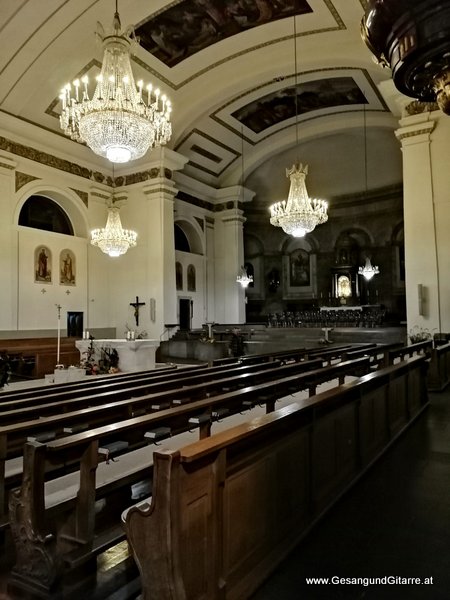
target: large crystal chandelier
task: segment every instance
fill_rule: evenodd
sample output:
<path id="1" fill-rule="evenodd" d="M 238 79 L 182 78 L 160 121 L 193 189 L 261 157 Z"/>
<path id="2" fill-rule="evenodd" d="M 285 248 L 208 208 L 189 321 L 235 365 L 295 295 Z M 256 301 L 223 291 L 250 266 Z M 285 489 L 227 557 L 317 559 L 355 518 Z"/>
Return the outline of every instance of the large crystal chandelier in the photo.
<path id="1" fill-rule="evenodd" d="M 327 209 L 327 202 L 323 200 L 309 198 L 306 187 L 305 180 L 308 170 L 308 165 L 294 164 L 290 170 L 286 168 L 286 176 L 290 178 L 290 187 L 288 199 L 274 204 L 270 208 L 271 215 L 270 222 L 272 225 L 281 227 L 286 233 L 295 237 L 302 237 L 313 230 L 318 225 L 324 223 L 328 220 Z"/>
<path id="2" fill-rule="evenodd" d="M 89 96 L 87 76 L 66 85 L 61 92 L 62 110 L 60 118 L 60 124 L 66 135 L 79 142 L 84 142 L 97 154 L 117 163 L 121 163 L 139 158 L 145 154 L 149 148 L 167 143 L 171 136 L 171 102 L 157 89 L 153 90 L 152 85 L 146 86 L 145 91 L 141 80 L 135 86 L 130 59 L 132 45 L 136 43 L 133 29 L 129 27 L 122 33 L 116 0 L 116 9 L 113 22 L 113 31 L 111 35 L 105 35 L 101 24 L 97 33 L 103 44 L 104 54 L 102 67 L 93 96 Z"/>
<path id="3" fill-rule="evenodd" d="M 137 241 L 137 233 L 131 230 L 127 230 L 123 229 L 119 213 L 119 208 L 115 203 L 114 195 L 109 206 L 106 226 L 100 229 L 96 229 L 91 232 L 91 244 L 100 248 L 105 253 L 112 257 L 117 257 L 126 253 L 129 248 L 136 246 Z"/>
<path id="4" fill-rule="evenodd" d="M 286 233 L 295 237 L 302 237 L 313 230 L 318 225 L 325 223 L 328 219 L 327 210 L 328 206 L 326 201 L 318 199 L 310 199 L 307 192 L 305 181 L 308 170 L 308 165 L 303 165 L 297 161 L 290 170 L 286 168 L 286 176 L 290 178 L 290 188 L 287 201 L 278 202 L 270 206 L 270 224 L 281 227 Z M 296 146 L 298 149 L 298 105 L 297 72 L 296 21 L 294 15 L 294 51 L 295 73 L 295 110 Z"/>
<path id="5" fill-rule="evenodd" d="M 367 281 L 371 280 L 374 276 L 380 273 L 378 266 L 372 266 L 371 262 L 369 257 L 366 257 L 365 264 L 364 266 L 360 266 L 359 269 L 358 273 L 363 276 L 366 280 Z"/>

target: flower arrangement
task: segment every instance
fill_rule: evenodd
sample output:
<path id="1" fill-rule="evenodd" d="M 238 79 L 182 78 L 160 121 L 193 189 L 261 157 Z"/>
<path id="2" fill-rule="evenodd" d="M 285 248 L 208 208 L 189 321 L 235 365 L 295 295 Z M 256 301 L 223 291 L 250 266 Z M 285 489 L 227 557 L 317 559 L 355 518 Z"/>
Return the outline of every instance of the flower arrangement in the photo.
<path id="1" fill-rule="evenodd" d="M 409 332 L 409 339 L 411 344 L 418 343 L 423 341 L 432 340 L 432 333 L 428 329 L 424 329 L 416 325 Z"/>

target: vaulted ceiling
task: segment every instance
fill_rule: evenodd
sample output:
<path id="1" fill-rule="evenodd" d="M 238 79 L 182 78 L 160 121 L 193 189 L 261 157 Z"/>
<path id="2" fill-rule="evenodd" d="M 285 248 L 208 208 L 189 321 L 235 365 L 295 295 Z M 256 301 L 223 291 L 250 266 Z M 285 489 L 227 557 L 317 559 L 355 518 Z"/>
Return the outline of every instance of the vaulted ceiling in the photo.
<path id="1" fill-rule="evenodd" d="M 390 73 L 376 65 L 360 37 L 360 24 L 366 0 L 184 0 L 172 2 L 161 0 L 119 0 L 118 7 L 123 27 L 133 24 L 140 39 L 132 63 L 135 78 L 158 85 L 173 102 L 173 136 L 169 146 L 189 158 L 184 172 L 215 187 L 231 185 L 252 174 L 255 185 L 264 178 L 270 181 L 277 168 L 283 181 L 284 169 L 298 156 L 302 162 L 310 163 L 311 186 L 316 194 L 331 195 L 361 190 L 364 184 L 363 153 L 367 149 L 369 187 L 401 183 L 401 155 L 394 131 L 398 122 L 395 105 L 379 90 L 389 90 Z M 48 138 L 48 131 L 63 136 L 58 123 L 59 105 L 58 96 L 64 84 L 83 74 L 95 77 L 102 59 L 101 47 L 96 41 L 97 21 L 101 22 L 106 31 L 110 29 L 115 8 L 115 0 L 2 0 L 0 15 L 0 111 L 32 124 Z M 295 83 L 297 87 L 298 130 L 295 125 Z"/>

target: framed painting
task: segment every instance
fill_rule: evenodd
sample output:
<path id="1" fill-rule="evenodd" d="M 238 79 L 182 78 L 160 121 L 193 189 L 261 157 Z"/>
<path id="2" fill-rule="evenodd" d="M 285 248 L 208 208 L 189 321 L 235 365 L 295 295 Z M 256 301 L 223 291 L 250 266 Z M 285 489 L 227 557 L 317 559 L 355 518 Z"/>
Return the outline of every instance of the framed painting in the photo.
<path id="1" fill-rule="evenodd" d="M 76 286 L 76 260 L 75 255 L 70 249 L 65 249 L 60 252 L 59 269 L 60 267 L 60 284 L 65 285 Z"/>
<path id="2" fill-rule="evenodd" d="M 43 283 L 52 284 L 52 254 L 50 249 L 46 246 L 41 245 L 36 248 L 34 252 L 34 267 L 35 279 L 34 279 L 36 283 Z"/>

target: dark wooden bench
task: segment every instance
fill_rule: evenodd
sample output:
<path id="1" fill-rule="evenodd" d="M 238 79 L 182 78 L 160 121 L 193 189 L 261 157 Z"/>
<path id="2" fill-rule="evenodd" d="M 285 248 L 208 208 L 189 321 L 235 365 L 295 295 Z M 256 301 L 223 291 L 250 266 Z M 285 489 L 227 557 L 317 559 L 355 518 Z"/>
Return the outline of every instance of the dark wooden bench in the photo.
<path id="1" fill-rule="evenodd" d="M 428 389 L 431 391 L 441 391 L 445 389 L 450 382 L 450 343 L 437 346 L 431 350 L 431 357 L 428 375 Z"/>
<path id="2" fill-rule="evenodd" d="M 163 374 L 158 377 L 152 376 L 147 377 L 143 376 L 136 379 L 116 381 L 106 381 L 93 389 L 89 386 L 78 389 L 63 389 L 55 392 L 51 387 L 46 393 L 41 393 L 35 396 L 4 401 L 0 403 L 0 422 L 7 418 L 7 412 L 25 410 L 34 407 L 45 407 L 45 412 L 40 414 L 51 414 L 52 410 L 57 413 L 65 409 L 66 404 L 76 400 L 84 400 L 86 406 L 132 397 L 178 387 L 185 386 L 220 378 L 231 377 L 251 369 L 258 370 L 258 362 L 253 365 L 234 365 L 174 372 L 169 375 Z M 263 363 L 261 369 L 271 367 Z M 54 404 L 54 410 L 50 407 Z"/>
<path id="3" fill-rule="evenodd" d="M 3 421 L 11 420 L 0 428 L 0 518 L 4 513 L 4 502 L 7 488 L 21 480 L 21 463 L 20 458 L 24 442 L 31 438 L 39 442 L 43 442 L 103 424 L 185 404 L 196 400 L 214 396 L 228 390 L 237 389 L 275 379 L 294 375 L 299 377 L 308 372 L 312 372 L 304 381 L 304 389 L 321 379 L 327 380 L 339 377 L 344 370 L 353 372 L 366 368 L 362 362 L 343 365 L 341 369 L 322 373 L 320 361 L 310 361 L 302 363 L 294 363 L 282 366 L 277 363 L 265 363 L 248 367 L 241 367 L 231 375 L 189 386 L 184 386 L 144 395 L 91 406 L 86 404 L 86 398 L 67 400 L 63 412 L 53 413 L 54 404 L 50 405 L 50 414 L 46 415 L 46 406 L 28 407 L 3 414 Z M 290 388 L 295 391 L 298 386 L 295 382 Z"/>
<path id="4" fill-rule="evenodd" d="M 52 589 L 66 566 L 74 567 L 95 556 L 99 548 L 104 549 L 107 532 L 96 525 L 96 501 L 106 498 L 110 517 L 108 525 L 111 543 L 117 542 L 117 512 L 130 504 L 130 487 L 148 476 L 151 463 L 151 456 L 146 443 L 158 441 L 161 430 L 163 437 L 176 435 L 185 431 L 198 429 L 200 439 L 209 436 L 212 424 L 219 418 L 237 413 L 256 404 L 266 405 L 266 411 L 273 411 L 276 399 L 286 396 L 296 389 L 306 389 L 315 376 L 312 371 L 300 375 L 292 375 L 194 402 L 97 428 L 44 443 L 30 442 L 25 443 L 23 478 L 20 490 L 15 490 L 10 497 L 10 516 L 18 559 L 14 572 L 17 585 Z M 321 370 L 329 377 L 341 376 L 344 369 L 353 374 L 368 359 L 359 359 L 358 363 L 351 361 L 346 365 L 335 365 Z M 29 557 L 37 554 L 38 547 L 49 571 L 36 578 L 30 569 Z M 111 448 L 118 448 L 116 460 L 108 465 L 103 462 L 112 456 Z M 49 484 L 53 481 L 59 487 L 56 497 L 50 494 Z M 102 466 L 100 477 L 96 479 L 96 470 L 100 462 Z M 297 365 L 285 365 L 284 370 Z M 23 563 L 24 551 L 28 558 Z M 52 481 L 58 475 L 63 477 Z M 43 545 L 38 541 L 46 539 Z"/>
<path id="5" fill-rule="evenodd" d="M 293 360 L 304 360 L 309 355 L 311 356 L 325 352 L 324 348 L 316 348 L 307 350 L 303 347 L 300 348 L 284 350 L 266 353 L 245 355 L 238 357 L 221 358 L 212 360 L 214 365 L 231 364 L 238 362 L 245 364 L 250 364 L 254 361 Z M 344 351 L 355 347 L 349 344 L 334 347 L 333 352 L 336 352 L 337 356 Z"/>
<path id="6" fill-rule="evenodd" d="M 334 503 L 394 441 L 427 405 L 425 356 L 418 356 L 364 376 L 356 381 L 284 408 L 175 451 L 158 451 L 154 452 L 153 494 L 151 499 L 129 509 L 124 515 L 128 539 L 141 574 L 143 597 L 155 600 L 221 600 L 249 597 L 268 575 Z"/>
<path id="7" fill-rule="evenodd" d="M 431 340 L 424 341 L 408 345 L 393 349 L 388 351 L 386 357 L 386 364 L 393 364 L 397 361 L 402 361 L 407 357 L 411 357 L 418 354 L 425 354 L 429 359 L 431 355 L 432 345 L 433 345 Z"/>
<path id="8" fill-rule="evenodd" d="M 132 380 L 144 379 L 156 377 L 167 376 L 177 371 L 182 372 L 196 371 L 203 368 L 207 368 L 207 363 L 183 367 L 178 367 L 175 365 L 169 365 L 151 370 L 132 372 L 122 372 L 112 375 L 100 375 L 90 376 L 85 379 L 78 381 L 70 381 L 63 383 L 47 383 L 40 385 L 21 389 L 7 388 L 3 388 L 0 393 L 0 408 L 2 402 L 17 399 L 24 399 L 34 397 L 41 394 L 47 394 L 51 391 L 56 392 L 64 391 L 68 390 L 73 391 L 87 389 L 91 390 L 96 387 L 106 385 L 113 383 L 120 383 Z"/>

